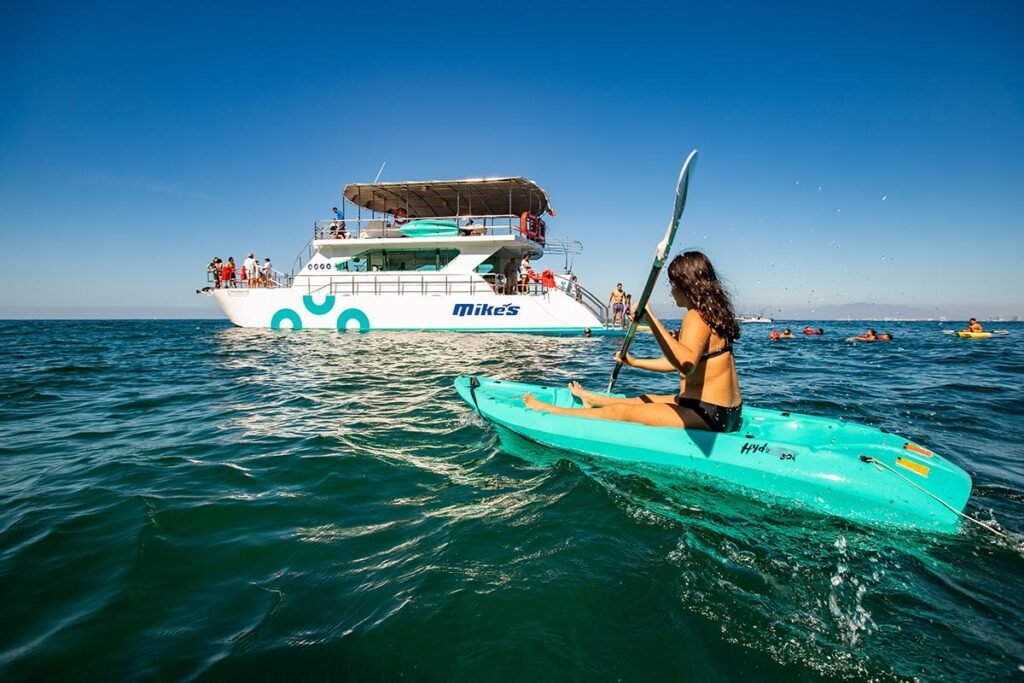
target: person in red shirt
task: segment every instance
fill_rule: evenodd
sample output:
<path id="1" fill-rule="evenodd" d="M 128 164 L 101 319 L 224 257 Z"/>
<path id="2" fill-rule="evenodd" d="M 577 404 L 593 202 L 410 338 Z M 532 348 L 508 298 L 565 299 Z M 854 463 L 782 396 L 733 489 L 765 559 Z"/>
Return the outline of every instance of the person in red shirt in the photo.
<path id="1" fill-rule="evenodd" d="M 229 257 L 228 261 L 223 265 L 221 276 L 221 281 L 225 287 L 235 287 L 235 266 L 233 257 Z"/>

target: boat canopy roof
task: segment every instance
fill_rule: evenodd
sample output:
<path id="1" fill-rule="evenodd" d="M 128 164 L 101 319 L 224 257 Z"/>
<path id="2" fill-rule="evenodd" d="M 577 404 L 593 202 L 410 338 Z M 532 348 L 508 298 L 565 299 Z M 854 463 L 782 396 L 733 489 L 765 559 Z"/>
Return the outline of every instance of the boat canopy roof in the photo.
<path id="1" fill-rule="evenodd" d="M 343 196 L 357 206 L 384 213 L 393 213 L 402 208 L 412 217 L 423 218 L 468 215 L 520 215 L 525 211 L 541 217 L 545 212 L 555 215 L 546 192 L 533 181 L 522 177 L 493 178 L 348 184 L 344 187 Z"/>

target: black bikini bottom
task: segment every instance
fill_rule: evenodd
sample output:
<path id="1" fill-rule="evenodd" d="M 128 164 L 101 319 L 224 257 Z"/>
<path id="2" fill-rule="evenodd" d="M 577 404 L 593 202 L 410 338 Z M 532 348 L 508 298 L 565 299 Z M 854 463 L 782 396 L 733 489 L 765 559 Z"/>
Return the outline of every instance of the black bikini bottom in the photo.
<path id="1" fill-rule="evenodd" d="M 690 409 L 695 413 L 707 424 L 711 431 L 718 432 L 733 432 L 739 430 L 742 420 L 742 405 L 734 407 L 725 407 L 682 396 L 676 396 L 675 403 L 680 407 Z"/>

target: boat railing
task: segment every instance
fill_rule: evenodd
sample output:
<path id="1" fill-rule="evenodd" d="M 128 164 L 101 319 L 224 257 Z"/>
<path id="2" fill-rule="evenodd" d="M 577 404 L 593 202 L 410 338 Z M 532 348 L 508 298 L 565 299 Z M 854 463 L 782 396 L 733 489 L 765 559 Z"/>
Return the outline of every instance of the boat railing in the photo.
<path id="1" fill-rule="evenodd" d="M 302 271 L 303 268 L 315 252 L 314 244 L 315 236 L 313 236 L 300 251 L 296 257 L 291 270 L 289 277 L 293 277 Z"/>
<path id="2" fill-rule="evenodd" d="M 214 278 L 214 273 L 208 269 L 206 272 L 206 281 L 211 284 L 215 288 L 236 289 L 255 288 L 288 288 L 292 286 L 294 278 L 293 275 L 279 271 L 271 268 L 270 279 L 259 278 L 255 278 L 256 282 L 251 287 L 249 282 L 238 277 L 228 281 L 226 283 Z"/>
<path id="3" fill-rule="evenodd" d="M 507 280 L 503 274 L 451 275 L 436 273 L 417 274 L 392 272 L 375 272 L 371 273 L 341 273 L 323 277 L 310 277 L 304 285 L 299 285 L 305 294 L 362 295 L 381 295 L 385 294 L 408 295 L 471 295 L 491 292 L 504 295 L 543 296 L 550 294 L 551 288 L 546 288 L 539 282 L 525 283 Z M 594 297 L 584 290 L 580 292 L 588 307 L 601 319 L 606 319 L 587 298 L 596 302 Z"/>
<path id="4" fill-rule="evenodd" d="M 577 280 L 573 280 L 563 275 L 556 275 L 555 277 L 558 287 L 574 298 L 577 302 L 582 304 L 590 310 L 607 327 L 610 321 L 609 307 L 588 290 L 580 285 Z"/>
<path id="5" fill-rule="evenodd" d="M 402 225 L 418 219 L 411 218 L 398 225 L 391 218 L 379 217 L 380 218 L 324 219 L 314 221 L 313 239 L 309 245 L 311 248 L 313 240 L 334 240 L 358 238 L 404 238 L 401 229 Z M 544 245 L 544 240 L 523 232 L 521 216 L 508 214 L 500 215 L 463 215 L 456 216 L 441 216 L 420 219 L 435 221 L 453 221 L 458 227 L 460 236 L 466 237 L 517 234 L 521 234 Z M 473 220 L 473 224 L 467 225 L 468 220 Z"/>

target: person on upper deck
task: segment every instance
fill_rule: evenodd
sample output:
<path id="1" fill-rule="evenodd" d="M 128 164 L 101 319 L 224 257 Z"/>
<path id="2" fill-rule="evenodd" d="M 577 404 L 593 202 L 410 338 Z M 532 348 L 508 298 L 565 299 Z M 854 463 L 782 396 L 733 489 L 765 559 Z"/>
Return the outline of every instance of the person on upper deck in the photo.
<path id="1" fill-rule="evenodd" d="M 741 335 L 729 296 L 723 288 L 709 259 L 699 251 L 688 251 L 676 257 L 667 269 L 672 295 L 678 307 L 687 309 L 681 330 L 674 337 L 648 307 L 637 315 L 639 321 L 646 318 L 663 354 L 662 358 L 636 358 L 629 354 L 615 359 L 629 366 L 657 372 L 677 372 L 681 380 L 678 395 L 643 395 L 633 398 L 613 397 L 585 390 L 577 381 L 569 385 L 569 390 L 583 402 L 584 408 L 563 408 L 546 403 L 527 393 L 524 397 L 525 404 L 534 410 L 589 418 L 635 422 L 653 426 L 670 426 L 724 432 L 738 431 L 742 421 L 742 401 L 732 345 Z"/>
<path id="2" fill-rule="evenodd" d="M 467 223 L 459 228 L 459 234 L 462 236 L 479 236 L 485 234 L 485 227 L 481 224 L 476 224 L 471 217 L 467 222 Z"/>
<path id="3" fill-rule="evenodd" d="M 344 211 L 337 208 L 339 207 L 332 207 L 332 212 L 335 217 L 331 222 L 331 237 L 334 239 L 348 239 L 349 235 L 346 229 Z"/>

